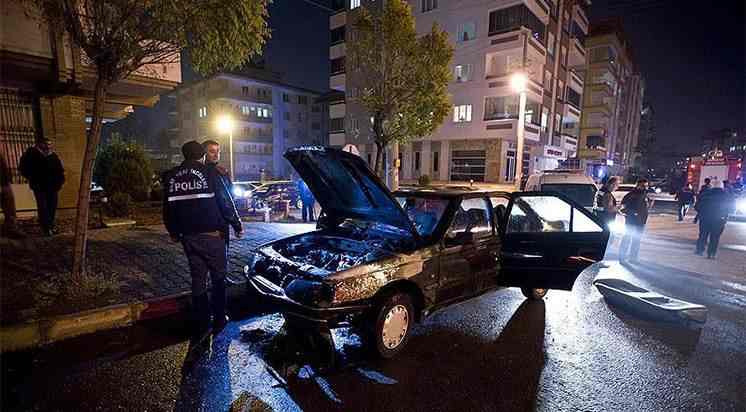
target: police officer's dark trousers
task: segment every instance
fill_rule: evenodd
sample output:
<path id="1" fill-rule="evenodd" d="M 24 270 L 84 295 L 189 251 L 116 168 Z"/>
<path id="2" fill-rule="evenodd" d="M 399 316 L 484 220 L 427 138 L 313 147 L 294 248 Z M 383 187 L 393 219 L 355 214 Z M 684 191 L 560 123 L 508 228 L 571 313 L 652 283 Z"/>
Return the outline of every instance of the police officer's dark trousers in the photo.
<path id="1" fill-rule="evenodd" d="M 699 236 L 697 241 L 696 254 L 703 254 L 706 247 L 708 257 L 714 257 L 717 251 L 719 240 L 725 226 L 723 222 L 719 220 L 705 219 L 700 219 L 699 224 Z"/>
<path id="2" fill-rule="evenodd" d="M 209 328 L 211 312 L 215 321 L 225 318 L 226 300 L 226 288 L 225 279 L 227 272 L 227 243 L 220 231 L 188 235 L 183 236 L 182 242 L 189 264 L 192 279 L 193 315 L 199 333 Z M 209 272 L 212 287 L 211 292 L 211 299 L 208 299 L 207 278 Z"/>

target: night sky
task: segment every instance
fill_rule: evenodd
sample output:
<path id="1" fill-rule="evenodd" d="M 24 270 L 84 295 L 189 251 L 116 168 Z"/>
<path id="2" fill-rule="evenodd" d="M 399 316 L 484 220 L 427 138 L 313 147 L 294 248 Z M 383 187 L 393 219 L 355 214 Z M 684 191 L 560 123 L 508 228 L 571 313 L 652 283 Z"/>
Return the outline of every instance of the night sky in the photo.
<path id="1" fill-rule="evenodd" d="M 711 130 L 725 128 L 743 128 L 746 115 L 746 59 L 744 17 L 744 0 L 702 1 L 676 0 L 593 0 L 589 16 L 592 22 L 599 19 L 618 16 L 622 18 L 625 34 L 630 43 L 640 71 L 646 81 L 646 99 L 654 108 L 658 143 L 656 152 L 681 152 L 699 148 L 701 136 Z"/>

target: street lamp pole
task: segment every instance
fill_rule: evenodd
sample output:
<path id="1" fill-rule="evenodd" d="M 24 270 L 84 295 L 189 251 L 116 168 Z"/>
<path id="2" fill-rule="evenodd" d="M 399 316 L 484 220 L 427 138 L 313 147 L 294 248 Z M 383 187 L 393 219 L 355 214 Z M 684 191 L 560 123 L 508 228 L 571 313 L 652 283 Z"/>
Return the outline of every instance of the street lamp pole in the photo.
<path id="1" fill-rule="evenodd" d="M 218 130 L 222 133 L 228 133 L 229 137 L 229 169 L 231 182 L 235 180 L 234 171 L 234 163 L 233 140 L 233 134 L 234 122 L 230 115 L 221 115 L 217 120 L 217 126 Z"/>
<path id="2" fill-rule="evenodd" d="M 519 92 L 519 107 L 516 138 L 515 175 L 514 180 L 515 188 L 516 192 L 521 190 L 522 168 L 524 145 L 525 118 L 526 94 L 527 78 L 525 74 L 520 72 L 513 75 L 511 79 L 511 85 L 514 91 Z"/>
<path id="3" fill-rule="evenodd" d="M 231 182 L 235 181 L 234 170 L 234 166 L 233 137 L 232 128 L 230 128 L 229 133 L 229 140 L 230 172 L 230 176 Z"/>

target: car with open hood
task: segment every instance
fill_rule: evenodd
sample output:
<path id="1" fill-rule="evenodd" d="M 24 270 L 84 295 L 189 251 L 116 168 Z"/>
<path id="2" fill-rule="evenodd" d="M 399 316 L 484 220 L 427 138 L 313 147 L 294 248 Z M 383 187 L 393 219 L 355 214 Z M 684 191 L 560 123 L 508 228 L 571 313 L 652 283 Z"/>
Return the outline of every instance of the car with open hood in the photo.
<path id="1" fill-rule="evenodd" d="M 482 294 L 499 287 L 520 287 L 527 299 L 540 299 L 551 289 L 570 290 L 579 274 L 591 264 L 603 258 L 609 234 L 602 223 L 581 205 L 560 194 L 540 192 L 507 193 L 457 188 L 418 188 L 391 193 L 358 156 L 336 149 L 315 146 L 289 149 L 284 156 L 305 181 L 323 208 L 316 230 L 259 246 L 248 260 L 244 270 L 251 286 L 291 323 L 329 334 L 329 328 L 352 326 L 358 331 L 364 343 L 381 357 L 389 358 L 397 354 L 407 343 L 413 324 L 439 309 Z"/>

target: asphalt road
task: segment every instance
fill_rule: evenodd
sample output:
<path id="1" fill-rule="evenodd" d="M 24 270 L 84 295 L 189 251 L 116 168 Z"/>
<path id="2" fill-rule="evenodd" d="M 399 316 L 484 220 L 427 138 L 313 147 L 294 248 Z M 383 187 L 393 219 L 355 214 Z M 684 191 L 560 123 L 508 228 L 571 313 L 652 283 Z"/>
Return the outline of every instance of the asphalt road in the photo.
<path id="1" fill-rule="evenodd" d="M 653 218 L 643 244 L 641 263 L 626 268 L 609 263 L 617 275 L 658 292 L 708 306 L 710 316 L 702 329 L 666 323 L 608 305 L 591 283 L 596 274 L 588 270 L 578 279 L 572 292 L 550 291 L 544 302 L 526 302 L 518 290 L 499 290 L 436 313 L 416 328 L 408 348 L 394 361 L 372 361 L 361 355 L 356 337 L 343 329 L 335 334 L 339 361 L 336 369 L 321 368 L 310 353 L 283 353 L 282 317 L 276 315 L 249 315 L 257 309 L 251 305 L 234 309 L 243 319 L 232 323 L 213 343 L 210 354 L 198 360 L 184 363 L 190 347 L 179 317 L 70 340 L 37 351 L 5 355 L 2 359 L 2 410 L 232 410 L 468 411 L 529 410 L 552 411 L 745 411 L 746 407 L 746 272 L 738 270 L 746 255 L 738 246 L 746 244 L 746 223 L 729 223 L 717 262 L 693 256 L 691 242 L 697 231 L 691 223 L 676 223 L 669 217 Z"/>

